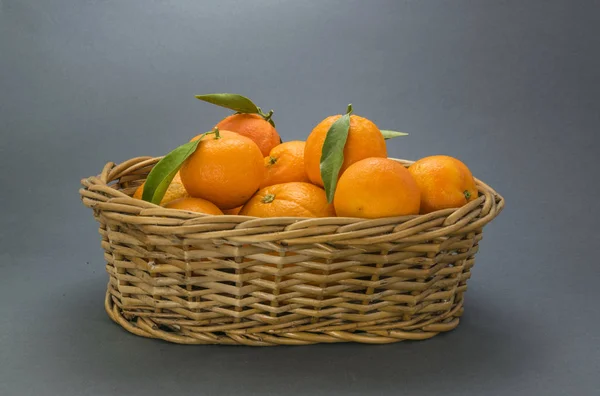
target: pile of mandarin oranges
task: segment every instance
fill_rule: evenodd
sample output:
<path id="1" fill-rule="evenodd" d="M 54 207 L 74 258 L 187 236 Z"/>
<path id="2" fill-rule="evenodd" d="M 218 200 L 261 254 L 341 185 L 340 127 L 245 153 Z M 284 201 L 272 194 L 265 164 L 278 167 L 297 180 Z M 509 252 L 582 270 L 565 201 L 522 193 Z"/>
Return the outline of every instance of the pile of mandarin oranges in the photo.
<path id="1" fill-rule="evenodd" d="M 134 198 L 144 199 L 169 208 L 215 215 L 238 215 L 258 217 L 331 217 L 377 218 L 424 214 L 443 209 L 460 207 L 477 198 L 478 194 L 473 176 L 465 164 L 454 157 L 439 155 L 423 158 L 406 167 L 398 161 L 388 158 L 385 136 L 373 122 L 348 111 L 344 114 L 327 117 L 316 125 L 305 141 L 282 141 L 272 119 L 273 111 L 266 114 L 245 97 L 233 94 L 198 95 L 197 98 L 236 111 L 218 123 L 211 131 L 194 137 L 185 145 L 165 156 L 134 193 Z"/>

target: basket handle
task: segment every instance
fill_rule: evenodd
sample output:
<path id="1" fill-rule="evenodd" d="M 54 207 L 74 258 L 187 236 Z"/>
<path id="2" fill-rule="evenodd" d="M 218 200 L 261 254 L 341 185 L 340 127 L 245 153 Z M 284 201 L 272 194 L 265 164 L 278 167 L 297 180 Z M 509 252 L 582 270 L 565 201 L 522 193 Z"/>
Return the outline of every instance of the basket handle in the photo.
<path id="1" fill-rule="evenodd" d="M 108 162 L 103 168 L 102 172 L 97 176 L 92 176 L 81 180 L 82 187 L 79 191 L 84 205 L 93 208 L 100 202 L 107 202 L 112 199 L 117 198 L 131 198 L 109 184 L 133 172 L 138 171 L 143 168 L 153 167 L 162 157 L 138 157 L 129 160 L 117 165 L 113 162 Z"/>
<path id="2" fill-rule="evenodd" d="M 110 171 L 117 165 L 113 162 L 108 162 L 103 168 L 102 172 L 99 176 L 100 181 L 105 184 L 107 184 L 111 181 L 110 176 Z"/>

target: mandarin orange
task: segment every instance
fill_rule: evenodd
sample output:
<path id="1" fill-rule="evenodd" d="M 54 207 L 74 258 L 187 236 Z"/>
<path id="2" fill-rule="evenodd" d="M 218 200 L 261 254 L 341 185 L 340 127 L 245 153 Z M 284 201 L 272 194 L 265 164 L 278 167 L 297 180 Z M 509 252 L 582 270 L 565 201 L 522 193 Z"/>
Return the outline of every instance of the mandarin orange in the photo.
<path id="1" fill-rule="evenodd" d="M 185 161 L 180 171 L 183 184 L 191 196 L 205 199 L 215 204 L 221 209 L 232 209 L 245 203 L 258 189 L 264 178 L 264 159 L 258 147 L 251 139 L 234 132 L 223 130 L 217 130 L 216 133 L 209 134 L 204 137 L 193 154 Z"/>
<path id="2" fill-rule="evenodd" d="M 365 118 L 351 114 L 350 119 L 350 126 L 346 143 L 343 151 L 344 159 L 338 178 L 351 165 L 360 160 L 371 157 L 379 157 L 386 158 L 387 154 L 386 143 L 378 127 L 371 121 Z M 334 122 L 339 119 L 342 115 L 336 115 L 328 117 L 319 123 L 312 131 L 306 141 L 304 159 L 306 172 L 311 182 L 318 185 L 323 186 L 324 184 L 321 177 L 320 164 L 323 145 L 328 131 Z"/>
<path id="3" fill-rule="evenodd" d="M 240 212 L 240 215 L 259 217 L 328 217 L 335 216 L 334 206 L 328 203 L 323 189 L 312 184 L 303 182 L 290 182 L 269 186 L 261 189 L 245 204 Z"/>
<path id="4" fill-rule="evenodd" d="M 364 218 L 377 218 L 397 216 L 419 214 L 420 192 L 416 182 L 406 168 L 395 160 L 384 158 L 367 158 L 352 164 L 339 179 L 335 193 L 334 200 L 335 209 L 338 216 Z"/>
<path id="5" fill-rule="evenodd" d="M 223 213 L 217 206 L 210 202 L 206 200 L 199 198 L 187 197 L 185 198 L 181 198 L 170 202 L 165 205 L 166 208 L 169 208 L 197 212 L 206 214 L 219 215 L 223 215 Z"/>
<path id="6" fill-rule="evenodd" d="M 421 191 L 421 213 L 428 213 L 442 209 L 453 208 L 457 208 L 462 206 L 478 197 L 478 193 L 472 173 L 466 165 L 458 159 L 449 156 L 437 155 L 420 159 L 411 165 L 408 169 L 417 183 Z"/>
<path id="7" fill-rule="evenodd" d="M 304 164 L 304 154 L 305 142 L 301 141 L 290 141 L 278 145 L 271 150 L 268 156 L 264 158 L 264 162 L 266 174 L 261 187 L 289 182 L 310 182 L 306 174 Z"/>
<path id="8" fill-rule="evenodd" d="M 257 114 L 248 114 L 242 113 L 228 116 L 219 122 L 215 127 L 220 129 L 235 132 L 247 137 L 254 141 L 260 149 L 263 157 L 268 156 L 270 151 L 281 142 L 280 137 L 276 129 L 267 121 L 261 116 Z"/>

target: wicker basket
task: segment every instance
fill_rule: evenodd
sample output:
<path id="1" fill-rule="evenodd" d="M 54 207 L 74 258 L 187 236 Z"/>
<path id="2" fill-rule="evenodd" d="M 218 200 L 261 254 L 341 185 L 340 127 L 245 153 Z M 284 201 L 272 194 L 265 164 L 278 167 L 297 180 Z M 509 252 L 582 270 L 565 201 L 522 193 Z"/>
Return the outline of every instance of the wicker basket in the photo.
<path id="1" fill-rule="evenodd" d="M 110 318 L 134 334 L 185 344 L 295 345 L 354 341 L 373 344 L 426 339 L 455 328 L 463 311 L 464 293 L 484 226 L 502 210 L 505 201 L 493 189 L 477 179 L 479 198 L 459 209 L 448 209 L 424 215 L 368 220 L 345 218 L 251 218 L 243 216 L 212 216 L 164 208 L 130 197 L 160 158 L 140 157 L 118 165 L 108 163 L 100 175 L 82 180 L 81 196 L 84 204 L 92 209 L 99 223 L 109 280 L 105 306 Z M 405 166 L 412 162 L 400 160 Z"/>

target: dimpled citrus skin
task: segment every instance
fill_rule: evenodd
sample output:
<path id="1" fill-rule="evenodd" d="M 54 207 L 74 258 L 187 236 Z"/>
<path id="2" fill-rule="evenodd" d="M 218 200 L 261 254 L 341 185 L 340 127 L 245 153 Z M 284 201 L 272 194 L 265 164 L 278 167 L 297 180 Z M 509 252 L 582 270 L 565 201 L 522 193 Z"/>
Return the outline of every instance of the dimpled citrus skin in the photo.
<path id="1" fill-rule="evenodd" d="M 428 213 L 443 209 L 454 208 L 458 208 L 475 199 L 479 196 L 472 173 L 466 165 L 458 159 L 449 156 L 439 155 L 421 158 L 411 165 L 408 169 L 417 183 L 421 191 L 421 213 Z"/>
<path id="2" fill-rule="evenodd" d="M 166 191 L 160 203 L 163 206 L 169 202 L 180 198 L 189 197 L 189 194 L 182 183 L 180 174 L 181 173 L 177 172 Z M 137 188 L 132 198 L 142 199 L 145 182 Z"/>
<path id="3" fill-rule="evenodd" d="M 235 208 L 245 203 L 258 189 L 264 177 L 264 159 L 257 145 L 250 139 L 231 131 L 221 130 L 219 139 L 215 134 L 207 135 L 202 139 L 194 153 L 185 161 L 180 171 L 182 181 L 186 189 L 191 196 L 205 199 L 215 204 L 222 210 Z"/>
<path id="4" fill-rule="evenodd" d="M 202 213 L 206 214 L 219 215 L 223 215 L 223 213 L 217 206 L 210 202 L 206 200 L 199 198 L 188 197 L 186 198 L 181 198 L 170 202 L 165 205 L 166 208 L 178 209 Z"/>
<path id="5" fill-rule="evenodd" d="M 334 199 L 334 204 L 337 215 L 343 217 L 376 218 L 410 215 L 418 214 L 420 205 L 420 192 L 416 182 L 406 168 L 398 162 L 390 159 L 382 158 L 369 158 L 357 162 L 350 166 L 338 181 Z"/>
<path id="6" fill-rule="evenodd" d="M 374 123 L 367 119 L 356 115 L 350 115 L 350 126 L 348 136 L 344 150 L 344 160 L 338 176 L 341 176 L 348 167 L 354 163 L 365 158 L 376 157 L 386 158 L 387 154 L 386 143 L 379 129 Z M 320 173 L 320 162 L 323 145 L 328 131 L 332 124 L 342 116 L 336 115 L 328 117 L 319 123 L 312 131 L 306 141 L 304 160 L 306 173 L 312 183 L 322 186 L 324 185 Z"/>
<path id="7" fill-rule="evenodd" d="M 266 174 L 260 188 L 271 185 L 292 182 L 310 182 L 306 174 L 304 164 L 304 152 L 305 142 L 299 141 L 291 141 L 280 144 L 273 148 L 269 154 L 264 160 Z"/>
<path id="8" fill-rule="evenodd" d="M 335 216 L 334 206 L 328 203 L 323 189 L 312 184 L 301 182 L 292 182 L 269 186 L 261 189 L 245 204 L 239 214 L 248 216 L 259 217 L 331 217 Z"/>
<path id="9" fill-rule="evenodd" d="M 217 128 L 235 132 L 247 137 L 254 141 L 258 146 L 264 158 L 274 147 L 280 144 L 280 136 L 274 127 L 260 115 L 256 114 L 233 114 L 220 121 L 216 126 Z"/>

